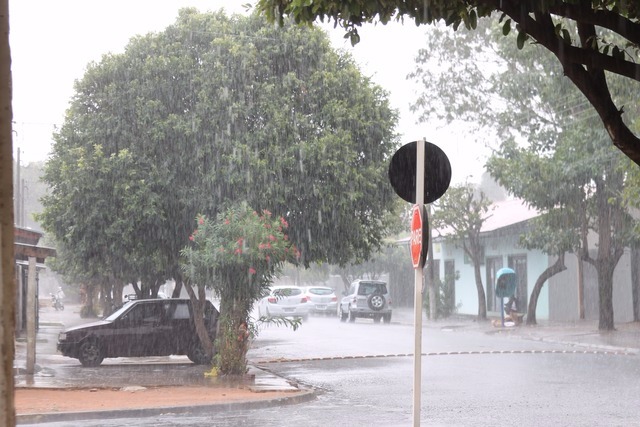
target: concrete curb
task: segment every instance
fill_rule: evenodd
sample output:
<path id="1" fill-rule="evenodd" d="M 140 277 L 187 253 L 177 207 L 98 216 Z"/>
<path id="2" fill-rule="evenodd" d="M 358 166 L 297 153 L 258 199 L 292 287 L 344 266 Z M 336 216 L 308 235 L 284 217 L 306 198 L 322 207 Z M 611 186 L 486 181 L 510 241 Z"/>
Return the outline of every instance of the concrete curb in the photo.
<path id="1" fill-rule="evenodd" d="M 286 405 L 297 404 L 314 400 L 317 396 L 316 391 L 312 389 L 307 389 L 297 392 L 290 392 L 295 395 L 271 399 L 236 402 L 225 402 L 188 406 L 164 407 L 118 410 L 51 413 L 16 415 L 17 424 L 31 424 L 87 420 L 129 418 L 139 418 L 172 414 L 181 414 L 196 415 L 240 409 L 258 409 Z"/>
<path id="2" fill-rule="evenodd" d="M 555 344 L 569 345 L 569 346 L 582 348 L 595 349 L 608 352 L 622 353 L 632 355 L 640 355 L 640 349 L 621 346 L 608 345 L 592 343 L 586 343 L 559 338 L 529 337 L 519 336 L 520 339 L 550 343 Z"/>

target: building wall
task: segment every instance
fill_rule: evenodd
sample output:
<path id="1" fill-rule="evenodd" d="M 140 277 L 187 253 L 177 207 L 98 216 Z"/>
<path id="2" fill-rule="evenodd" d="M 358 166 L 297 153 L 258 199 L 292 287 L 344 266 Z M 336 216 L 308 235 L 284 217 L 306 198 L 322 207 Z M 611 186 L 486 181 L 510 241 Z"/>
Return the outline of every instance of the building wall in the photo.
<path id="1" fill-rule="evenodd" d="M 464 254 L 463 249 L 450 242 L 440 242 L 438 249 L 434 244 L 434 258 L 444 260 L 454 260 L 455 268 L 459 275 L 455 285 L 455 299 L 459 314 L 478 315 L 478 298 L 475 280 L 473 265 Z M 509 256 L 521 255 L 526 256 L 527 264 L 527 301 L 539 275 L 547 268 L 549 260 L 547 256 L 539 251 L 530 251 L 518 246 L 518 235 L 509 236 L 491 237 L 484 239 L 485 254 L 484 258 L 498 258 L 502 260 L 502 267 L 508 267 Z M 546 283 L 539 296 L 536 313 L 537 319 L 549 319 L 549 293 Z M 481 266 L 481 276 L 486 297 L 488 286 L 494 287 L 495 283 L 486 284 L 487 271 L 485 262 Z M 490 316 L 500 316 L 500 311 L 488 312 Z M 444 273 L 441 268 L 441 278 L 444 279 Z"/>
<path id="2" fill-rule="evenodd" d="M 566 270 L 550 279 L 550 321 L 574 322 L 579 320 L 578 283 L 578 260 L 574 254 L 567 254 L 565 260 Z M 628 322 L 633 321 L 633 315 L 631 281 L 631 263 L 630 250 L 626 249 L 614 272 L 613 289 L 614 322 Z M 599 299 L 597 273 L 596 269 L 590 264 L 583 262 L 585 320 L 599 320 Z M 591 255 L 594 259 L 597 255 L 597 251 L 593 250 Z"/>

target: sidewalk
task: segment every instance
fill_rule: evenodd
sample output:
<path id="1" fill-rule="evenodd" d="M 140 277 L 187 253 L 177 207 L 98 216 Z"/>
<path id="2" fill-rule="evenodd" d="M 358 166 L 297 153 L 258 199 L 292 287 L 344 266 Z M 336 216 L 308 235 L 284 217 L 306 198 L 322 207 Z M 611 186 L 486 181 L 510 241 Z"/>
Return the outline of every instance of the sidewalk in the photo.
<path id="1" fill-rule="evenodd" d="M 145 358 L 145 363 L 137 363 L 135 359 L 106 359 L 99 369 L 85 369 L 73 360 L 56 353 L 57 336 L 64 328 L 92 321 L 79 317 L 79 306 L 67 305 L 63 312 L 56 312 L 52 307 L 41 307 L 36 342 L 36 363 L 34 375 L 26 375 L 26 339 L 18 337 L 15 344 L 14 375 L 17 420 L 19 424 L 77 420 L 83 419 L 150 416 L 170 411 L 174 413 L 209 411 L 237 408 L 267 407 L 310 400 L 315 398 L 315 391 L 301 387 L 255 366 L 249 366 L 249 371 L 244 377 L 231 379 L 205 377 L 208 367 L 191 364 L 185 355 L 166 358 Z M 168 364 L 177 375 L 166 375 Z M 124 363 L 127 369 L 119 369 Z"/>
<path id="2" fill-rule="evenodd" d="M 80 319 L 78 306 L 69 305 L 64 312 L 56 312 L 50 306 L 40 309 L 40 328 L 37 334 L 36 351 L 36 372 L 33 376 L 25 375 L 26 340 L 18 339 L 14 364 L 17 418 L 18 423 L 30 423 L 102 418 L 149 416 L 170 411 L 175 413 L 272 406 L 306 401 L 316 398 L 313 390 L 303 388 L 256 366 L 251 366 L 247 377 L 230 380 L 206 377 L 204 373 L 208 368 L 189 363 L 186 357 L 145 358 L 145 363 L 137 363 L 135 359 L 107 359 L 99 369 L 82 368 L 71 359 L 59 355 L 56 350 L 57 334 L 66 327 L 84 323 L 90 319 Z M 423 328 L 454 329 L 470 333 L 499 334 L 514 338 L 564 344 L 586 349 L 640 355 L 640 323 L 616 324 L 616 331 L 599 333 L 596 322 L 587 321 L 573 324 L 555 324 L 545 321 L 536 326 L 493 327 L 490 322 L 477 322 L 473 317 L 457 316 L 430 322 L 423 314 Z M 395 308 L 392 323 L 410 325 L 414 324 L 414 311 L 409 308 Z M 168 365 L 180 375 L 170 376 L 166 374 Z"/>
<path id="3" fill-rule="evenodd" d="M 545 320 L 538 320 L 538 324 L 530 326 L 524 324 L 512 327 L 495 327 L 491 324 L 491 320 L 500 320 L 499 316 L 491 317 L 487 322 L 478 322 L 474 316 L 457 315 L 444 319 L 429 321 L 423 311 L 422 321 L 425 328 L 431 328 L 444 329 L 448 328 L 461 329 L 488 334 L 502 334 L 522 339 L 553 343 L 560 343 L 586 349 L 619 352 L 640 355 L 640 322 L 617 323 L 614 331 L 599 332 L 597 321 L 583 321 L 572 323 L 556 323 Z M 400 308 L 394 310 L 394 321 L 407 324 L 414 324 L 414 309 Z"/>

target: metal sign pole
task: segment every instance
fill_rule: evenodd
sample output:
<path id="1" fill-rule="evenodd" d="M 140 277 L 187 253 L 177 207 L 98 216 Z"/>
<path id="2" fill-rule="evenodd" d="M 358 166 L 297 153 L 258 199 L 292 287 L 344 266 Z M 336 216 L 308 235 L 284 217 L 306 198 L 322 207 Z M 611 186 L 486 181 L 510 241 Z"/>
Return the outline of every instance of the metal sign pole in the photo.
<path id="1" fill-rule="evenodd" d="M 415 271 L 414 319 L 415 338 L 414 355 L 414 373 L 413 396 L 413 427 L 420 427 L 421 399 L 421 367 L 422 345 L 422 312 L 423 290 L 423 267 L 421 264 Z M 425 139 L 417 140 L 416 186 L 416 203 L 421 210 L 424 203 L 424 185 L 425 151 Z"/>

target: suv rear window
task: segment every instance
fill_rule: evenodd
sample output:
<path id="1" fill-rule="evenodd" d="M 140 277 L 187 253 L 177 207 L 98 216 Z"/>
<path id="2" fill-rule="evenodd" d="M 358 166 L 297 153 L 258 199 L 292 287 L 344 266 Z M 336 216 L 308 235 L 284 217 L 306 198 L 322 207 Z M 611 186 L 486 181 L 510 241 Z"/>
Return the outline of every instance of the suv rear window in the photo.
<path id="1" fill-rule="evenodd" d="M 363 295 L 367 296 L 377 292 L 378 293 L 386 294 L 387 292 L 386 284 L 382 283 L 373 283 L 361 282 L 358 291 L 358 295 Z"/>

